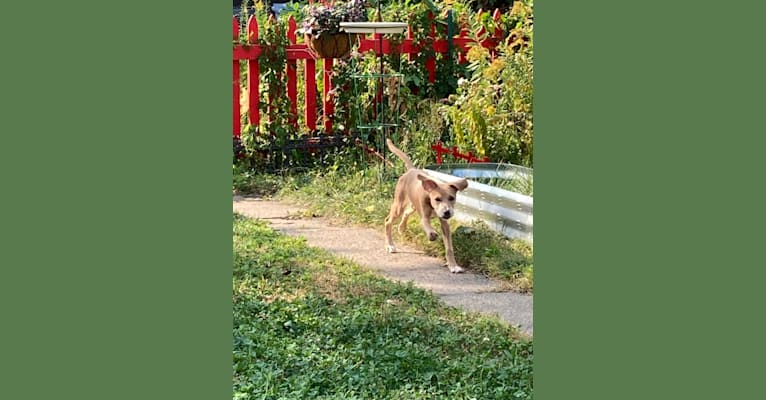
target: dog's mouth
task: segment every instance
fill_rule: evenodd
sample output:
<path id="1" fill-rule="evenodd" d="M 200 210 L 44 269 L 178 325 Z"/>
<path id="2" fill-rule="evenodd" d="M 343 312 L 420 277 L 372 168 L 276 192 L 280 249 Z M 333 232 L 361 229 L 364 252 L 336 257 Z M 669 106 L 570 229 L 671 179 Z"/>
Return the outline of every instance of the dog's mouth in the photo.
<path id="1" fill-rule="evenodd" d="M 447 220 L 451 218 L 453 216 L 451 212 L 449 211 L 445 211 L 441 216 L 441 218 Z"/>

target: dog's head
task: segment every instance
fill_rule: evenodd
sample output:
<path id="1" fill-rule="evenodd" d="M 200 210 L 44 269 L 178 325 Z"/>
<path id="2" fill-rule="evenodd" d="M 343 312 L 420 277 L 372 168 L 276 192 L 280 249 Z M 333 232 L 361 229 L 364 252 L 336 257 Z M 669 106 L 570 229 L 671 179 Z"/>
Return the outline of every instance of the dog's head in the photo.
<path id="1" fill-rule="evenodd" d="M 441 183 L 427 176 L 419 174 L 417 177 L 420 181 L 425 192 L 429 197 L 430 204 L 437 216 L 442 219 L 448 219 L 454 216 L 454 207 L 457 192 L 466 189 L 468 185 L 467 179 L 461 179 L 447 183 Z"/>

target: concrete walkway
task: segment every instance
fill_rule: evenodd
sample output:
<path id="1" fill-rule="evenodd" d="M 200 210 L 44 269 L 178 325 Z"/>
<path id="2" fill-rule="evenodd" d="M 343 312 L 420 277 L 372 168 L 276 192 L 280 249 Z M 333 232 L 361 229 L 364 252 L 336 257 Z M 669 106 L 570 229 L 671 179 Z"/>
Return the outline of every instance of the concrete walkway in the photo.
<path id="1" fill-rule="evenodd" d="M 500 291 L 500 284 L 483 276 L 471 273 L 453 274 L 449 272 L 443 260 L 427 256 L 401 242 L 397 242 L 397 253 L 390 254 L 385 251 L 383 232 L 370 229 L 336 224 L 324 218 L 298 218 L 302 208 L 279 201 L 251 197 L 233 196 L 233 210 L 245 216 L 266 220 L 275 229 L 289 235 L 305 237 L 309 245 L 325 249 L 337 255 L 348 258 L 393 280 L 405 282 L 412 281 L 414 285 L 431 291 L 449 305 L 466 310 L 495 315 L 502 320 L 520 328 L 523 333 L 532 336 L 533 299 L 531 295 Z"/>

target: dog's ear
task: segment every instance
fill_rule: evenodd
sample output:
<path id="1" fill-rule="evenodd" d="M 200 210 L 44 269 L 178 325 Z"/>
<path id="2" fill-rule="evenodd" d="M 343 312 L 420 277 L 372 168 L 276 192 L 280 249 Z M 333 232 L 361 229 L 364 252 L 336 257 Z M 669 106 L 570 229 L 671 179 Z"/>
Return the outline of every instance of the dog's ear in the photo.
<path id="1" fill-rule="evenodd" d="M 455 181 L 450 183 L 450 186 L 454 188 L 457 191 L 461 191 L 467 188 L 469 182 L 465 179 L 461 179 L 457 181 Z"/>
<path id="2" fill-rule="evenodd" d="M 433 190 L 438 187 L 437 183 L 432 180 L 428 177 L 423 175 L 418 174 L 417 177 L 422 183 L 422 185 L 425 191 L 429 192 Z"/>

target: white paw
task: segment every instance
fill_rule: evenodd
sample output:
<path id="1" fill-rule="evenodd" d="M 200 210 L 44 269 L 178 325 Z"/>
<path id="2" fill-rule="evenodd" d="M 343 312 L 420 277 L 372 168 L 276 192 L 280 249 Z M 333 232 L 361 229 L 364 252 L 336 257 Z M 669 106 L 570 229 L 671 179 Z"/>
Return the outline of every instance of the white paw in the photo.
<path id="1" fill-rule="evenodd" d="M 448 267 L 451 273 L 461 273 L 466 271 L 461 267 L 457 265 L 448 265 Z"/>
<path id="2" fill-rule="evenodd" d="M 387 245 L 386 247 L 386 251 L 389 253 L 396 253 L 396 249 L 394 245 Z"/>

